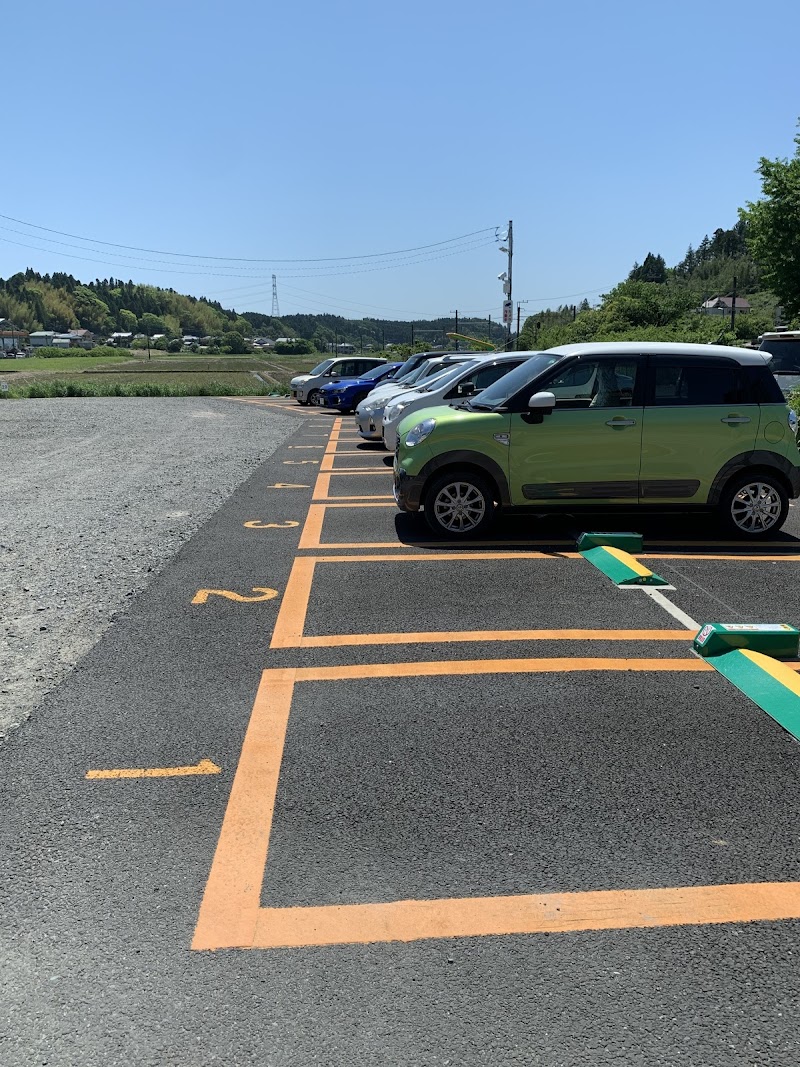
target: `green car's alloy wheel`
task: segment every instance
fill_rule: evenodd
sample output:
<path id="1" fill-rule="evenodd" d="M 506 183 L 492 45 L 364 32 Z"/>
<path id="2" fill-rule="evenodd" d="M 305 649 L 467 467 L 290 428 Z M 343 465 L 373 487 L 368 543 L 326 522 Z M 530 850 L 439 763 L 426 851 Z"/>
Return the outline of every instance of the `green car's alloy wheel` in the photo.
<path id="1" fill-rule="evenodd" d="M 433 531 L 448 536 L 466 537 L 473 536 L 487 527 L 494 517 L 494 503 L 492 489 L 486 480 L 471 472 L 457 470 L 442 475 L 433 482 L 426 493 L 424 511 L 426 520 Z"/>
<path id="2" fill-rule="evenodd" d="M 754 538 L 765 537 L 777 532 L 784 523 L 788 513 L 788 497 L 781 483 L 765 472 L 749 476 L 744 475 L 732 481 L 725 489 L 721 503 L 722 518 L 728 528 L 737 535 Z"/>

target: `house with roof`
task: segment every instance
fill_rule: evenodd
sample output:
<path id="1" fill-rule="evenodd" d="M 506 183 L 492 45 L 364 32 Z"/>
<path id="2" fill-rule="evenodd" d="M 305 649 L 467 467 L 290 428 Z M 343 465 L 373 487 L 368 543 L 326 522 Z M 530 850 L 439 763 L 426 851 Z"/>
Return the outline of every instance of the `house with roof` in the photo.
<path id="1" fill-rule="evenodd" d="M 701 306 L 700 311 L 706 314 L 715 315 L 732 315 L 733 303 L 733 297 L 729 296 L 714 296 L 705 301 Z M 743 297 L 736 297 L 735 305 L 737 313 L 749 313 L 751 310 L 751 304 Z"/>
<path id="2" fill-rule="evenodd" d="M 9 351 L 13 353 L 28 344 L 28 332 L 17 327 L 8 319 L 2 318 L 0 321 L 0 351 L 4 352 Z"/>
<path id="3" fill-rule="evenodd" d="M 55 336 L 55 331 L 42 331 L 33 331 L 29 336 L 29 341 L 31 348 L 52 347 Z"/>

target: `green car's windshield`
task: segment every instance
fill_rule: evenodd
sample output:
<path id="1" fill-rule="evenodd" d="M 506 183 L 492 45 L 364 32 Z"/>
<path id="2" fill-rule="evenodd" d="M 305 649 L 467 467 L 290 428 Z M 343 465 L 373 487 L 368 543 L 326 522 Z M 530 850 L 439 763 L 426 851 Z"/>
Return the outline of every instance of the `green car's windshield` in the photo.
<path id="1" fill-rule="evenodd" d="M 484 410 L 494 409 L 505 406 L 509 399 L 549 368 L 565 356 L 543 352 L 535 355 L 482 391 L 478 399 L 470 401 L 470 406 Z"/>

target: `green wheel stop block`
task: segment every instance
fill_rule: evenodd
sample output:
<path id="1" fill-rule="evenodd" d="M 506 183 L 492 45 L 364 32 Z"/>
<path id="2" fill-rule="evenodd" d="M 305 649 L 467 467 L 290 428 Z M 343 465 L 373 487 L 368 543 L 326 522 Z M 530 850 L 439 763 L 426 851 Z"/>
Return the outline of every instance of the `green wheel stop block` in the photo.
<path id="1" fill-rule="evenodd" d="M 583 532 L 578 539 L 577 547 L 580 552 L 594 547 L 611 546 L 633 553 L 642 551 L 643 543 L 643 535 L 632 532 Z"/>
<path id="2" fill-rule="evenodd" d="M 777 659 L 795 659 L 798 655 L 798 645 L 800 641 L 800 630 L 788 624 L 766 623 L 707 623 L 702 626 L 693 642 L 693 648 L 702 657 L 711 657 L 737 649 L 749 649 Z"/>

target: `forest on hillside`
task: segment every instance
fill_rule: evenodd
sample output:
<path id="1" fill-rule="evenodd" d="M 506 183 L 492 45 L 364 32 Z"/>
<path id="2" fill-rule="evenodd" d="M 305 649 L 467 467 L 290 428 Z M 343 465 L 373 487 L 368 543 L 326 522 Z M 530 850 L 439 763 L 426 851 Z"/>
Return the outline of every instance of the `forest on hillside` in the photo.
<path id="1" fill-rule="evenodd" d="M 781 318 L 778 298 L 762 285 L 762 270 L 749 251 L 749 224 L 741 217 L 731 229 L 716 229 L 711 237 L 705 235 L 695 248 L 690 245 L 683 259 L 670 268 L 660 254 L 648 252 L 640 263 L 635 261 L 627 277 L 592 306 L 585 300 L 578 306 L 563 306 L 528 316 L 520 335 L 520 347 L 535 349 L 576 342 L 620 340 L 679 340 L 689 342 L 734 344 L 755 340 L 760 333 L 774 328 Z M 709 315 L 699 310 L 706 300 L 721 296 L 731 297 L 735 292 L 739 300 L 739 311 L 732 326 L 730 316 Z"/>
<path id="2" fill-rule="evenodd" d="M 336 342 L 380 348 L 385 344 L 410 344 L 412 340 L 430 346 L 447 343 L 446 333 L 455 327 L 452 319 L 408 321 L 368 319 L 354 320 L 335 315 L 292 314 L 279 319 L 259 312 L 239 313 L 215 301 L 180 294 L 175 291 L 113 278 L 84 283 L 68 274 L 42 275 L 30 269 L 0 281 L 0 318 L 6 318 L 17 328 L 24 331 L 86 329 L 101 340 L 118 331 L 163 336 L 168 340 L 186 335 L 211 338 L 221 345 L 234 334 L 240 337 L 296 337 L 305 339 L 322 352 L 329 343 Z M 459 324 L 460 329 L 501 343 L 505 332 L 500 324 L 466 319 Z"/>

